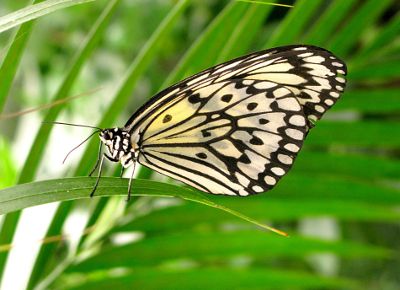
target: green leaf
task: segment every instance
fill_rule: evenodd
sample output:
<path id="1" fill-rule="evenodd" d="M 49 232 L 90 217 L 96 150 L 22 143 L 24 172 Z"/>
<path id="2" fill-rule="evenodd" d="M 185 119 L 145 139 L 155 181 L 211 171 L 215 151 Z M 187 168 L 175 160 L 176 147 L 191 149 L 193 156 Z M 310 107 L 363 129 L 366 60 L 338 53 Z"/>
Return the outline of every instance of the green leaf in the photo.
<path id="1" fill-rule="evenodd" d="M 11 157 L 13 157 L 12 156 L 9 144 L 0 136 L 0 156 L 3 156 L 0 160 L 0 176 L 2 177 L 0 180 L 0 188 L 2 188 L 10 186 L 15 182 L 16 176 L 16 169 L 13 161 Z"/>
<path id="2" fill-rule="evenodd" d="M 54 180 L 42 181 L 18 185 L 13 187 L 4 189 L 0 191 L 0 214 L 3 214 L 33 206 L 59 201 L 72 200 L 82 198 L 87 198 L 94 185 L 94 178 L 86 177 L 78 178 L 56 179 Z M 134 180 L 135 185 L 132 191 L 132 197 L 139 196 L 177 197 L 205 205 L 222 210 L 265 229 L 270 230 L 282 235 L 286 234 L 250 218 L 240 213 L 215 203 L 206 197 L 204 193 L 184 187 L 147 180 Z M 126 196 L 126 192 L 128 183 L 128 179 L 108 177 L 102 177 L 100 184 L 96 192 L 96 196 Z"/>
<path id="3" fill-rule="evenodd" d="M 294 8 L 291 8 L 288 14 L 280 24 L 272 36 L 267 42 L 266 47 L 273 47 L 275 46 L 292 44 L 299 40 L 304 28 L 307 24 L 314 17 L 317 10 L 323 3 L 325 1 L 319 0 L 310 1 L 304 0 L 300 0 L 295 2 Z"/>
<path id="4" fill-rule="evenodd" d="M 269 198 L 248 198 L 242 201 L 234 200 L 217 200 L 217 202 L 233 209 L 238 209 L 258 220 L 271 220 L 278 224 L 282 222 L 293 222 L 303 218 L 323 218 L 330 217 L 338 222 L 342 221 L 370 223 L 392 223 L 394 226 L 399 219 L 400 215 L 395 206 L 372 205 L 365 202 L 349 201 L 343 201 L 332 199 L 327 199 L 321 200 L 296 198 L 298 199 L 281 199 L 278 196 Z M 115 232 L 121 231 L 126 232 L 135 231 L 142 231 L 149 235 L 158 235 L 167 233 L 180 232 L 190 230 L 194 231 L 209 230 L 219 230 L 224 229 L 226 225 L 235 225 L 239 228 L 249 228 L 247 226 L 230 215 L 205 207 L 190 203 L 186 203 L 183 205 L 170 207 L 158 210 L 154 210 L 148 214 L 131 221 L 124 225 L 115 228 Z M 286 228 L 284 229 L 291 234 L 296 230 Z"/>
<path id="5" fill-rule="evenodd" d="M 233 26 L 234 28 L 233 32 L 231 33 L 226 41 L 224 41 L 224 46 L 219 52 L 218 58 L 216 62 L 218 64 L 243 55 L 248 53 L 251 42 L 259 35 L 263 33 L 261 29 L 262 25 L 266 18 L 270 16 L 273 6 L 271 5 L 251 5 L 243 15 L 236 25 Z M 219 23 L 220 26 L 225 27 L 227 26 L 223 23 Z M 208 43 L 203 40 L 203 44 L 205 47 Z M 207 41 L 217 41 L 217 39 L 210 39 Z"/>
<path id="6" fill-rule="evenodd" d="M 72 284 L 60 283 L 59 289 L 82 289 L 86 290 L 95 289 L 150 289 L 249 289 L 253 290 L 258 289 L 278 289 L 282 290 L 291 289 L 358 289 L 357 283 L 351 280 L 342 278 L 328 278 L 304 272 L 287 270 L 278 270 L 275 268 L 258 268 L 244 269 L 224 268 L 214 268 L 216 267 L 187 269 L 149 268 L 134 268 L 130 270 L 113 273 L 113 271 L 106 272 L 94 273 L 82 280 L 80 275 L 71 275 Z"/>
<path id="7" fill-rule="evenodd" d="M 392 148 L 400 146 L 400 123 L 392 121 L 385 122 L 383 121 L 373 121 L 363 122 L 359 121 L 347 122 L 343 122 L 321 121 L 316 124 L 316 127 L 311 130 L 305 142 L 306 145 L 321 146 L 333 146 L 337 145 L 358 146 L 362 147 L 366 146 L 374 148 L 379 147 L 388 148 Z M 372 139 L 371 136 L 375 136 Z"/>
<path id="8" fill-rule="evenodd" d="M 0 33 L 26 22 L 30 21 L 58 10 L 71 6 L 85 3 L 95 1 L 93 0 L 48 0 L 37 4 L 31 5 L 9 14 L 0 18 Z"/>
<path id="9" fill-rule="evenodd" d="M 360 65 L 352 70 L 349 74 L 349 79 L 357 81 L 366 81 L 370 82 L 374 80 L 382 80 L 386 82 L 394 81 L 400 79 L 400 63 L 399 58 L 395 59 L 389 59 L 386 61 L 381 61 L 377 63 L 367 63 L 363 65 Z"/>
<path id="10" fill-rule="evenodd" d="M 307 174 L 296 172 L 290 173 L 281 180 L 274 190 L 277 195 L 281 198 L 293 199 L 301 195 L 301 199 L 320 200 L 330 200 L 334 199 L 344 201 L 360 201 L 369 203 L 373 206 L 378 204 L 387 205 L 400 202 L 400 190 L 385 185 L 381 183 L 374 183 L 371 181 L 366 182 L 360 181 L 354 178 L 336 176 L 331 174 Z M 264 195 L 258 195 L 254 198 L 262 197 Z"/>
<path id="11" fill-rule="evenodd" d="M 377 56 L 381 56 L 384 51 L 394 43 L 395 43 L 398 36 L 400 32 L 400 12 L 398 12 L 390 21 L 387 25 L 385 25 L 377 32 L 375 37 L 368 43 L 358 51 L 354 59 L 352 59 L 352 65 L 356 66 L 361 65 L 368 61 L 369 57 L 376 58 Z"/>
<path id="12" fill-rule="evenodd" d="M 224 8 L 207 28 L 196 40 L 188 50 L 174 69 L 169 75 L 166 81 L 164 82 L 163 87 L 170 85 L 182 79 L 187 76 L 197 72 L 210 66 L 214 65 L 221 51 L 224 47 L 225 42 L 228 41 L 230 35 L 233 31 L 237 24 L 242 18 L 249 4 L 232 1 Z"/>
<path id="13" fill-rule="evenodd" d="M 308 175 L 295 173 L 300 171 L 296 168 L 290 173 L 270 192 L 241 199 L 236 198 L 209 196 L 213 201 L 233 209 L 237 209 L 259 220 L 269 219 L 275 221 L 293 221 L 301 218 L 320 217 L 331 217 L 341 221 L 386 222 L 396 223 L 400 217 L 397 206 L 400 202 L 400 191 L 395 189 L 353 180 L 347 178 L 318 173 L 317 169 Z M 186 204 L 182 206 L 176 206 L 160 210 L 151 211 L 151 214 L 136 219 L 117 230 L 126 231 L 133 231 L 140 230 L 155 233 L 177 231 L 207 227 L 219 227 L 232 219 L 229 215 L 193 204 Z M 393 173 L 397 172 L 398 168 L 393 167 Z"/>
<path id="14" fill-rule="evenodd" d="M 298 173 L 309 174 L 319 174 L 330 175 L 338 177 L 350 177 L 353 179 L 359 179 L 370 182 L 375 182 L 379 180 L 391 179 L 396 180 L 398 177 L 398 173 L 400 166 L 400 160 L 396 159 L 356 154 L 312 152 L 304 150 L 299 155 L 295 163 L 293 170 Z"/>
<path id="15" fill-rule="evenodd" d="M 30 21 L 32 22 L 25 23 L 19 28 L 17 32 L 13 38 L 6 54 L 1 63 L 0 72 L 0 78 L 2 81 L 0 87 L 0 112 L 2 111 L 5 104 L 11 88 L 16 73 L 25 48 L 27 42 L 31 33 L 35 21 Z"/>
<path id="16" fill-rule="evenodd" d="M 145 237 L 139 241 L 121 246 L 107 246 L 94 256 L 74 265 L 69 268 L 67 272 L 89 272 L 95 270 L 123 267 L 154 266 L 162 265 L 174 260 L 183 259 L 187 257 L 203 265 L 217 265 L 238 256 L 244 256 L 252 260 L 270 260 L 274 257 L 294 257 L 298 259 L 303 259 L 310 255 L 325 253 L 332 253 L 347 260 L 365 257 L 376 259 L 389 258 L 392 252 L 384 248 L 346 241 L 328 241 L 295 236 L 285 239 L 278 236 L 265 235 L 263 232 L 237 229 L 230 232 L 208 230 L 200 227 L 195 231 L 183 231 L 176 233 L 161 233 L 153 236 Z M 153 252 L 157 247 L 162 247 L 163 251 Z"/>
<path id="17" fill-rule="evenodd" d="M 341 23 L 346 21 L 347 14 L 354 5 L 357 0 L 347 0 L 345 1 L 331 1 L 329 6 L 317 20 L 315 24 L 310 28 L 310 30 L 305 38 L 307 43 L 311 43 L 315 45 L 323 45 L 331 37 L 335 30 Z"/>
<path id="18" fill-rule="evenodd" d="M 2 111 L 5 104 L 8 96 L 18 67 L 20 63 L 25 46 L 28 40 L 34 23 L 32 22 L 21 26 L 14 38 L 1 64 L 0 71 L 0 78 L 2 81 L 0 88 L 0 112 Z"/>
<path id="19" fill-rule="evenodd" d="M 359 35 L 364 32 L 367 27 L 370 27 L 393 1 L 391 0 L 383 0 L 379 1 L 373 0 L 369 0 L 367 1 L 363 1 L 362 6 L 355 11 L 353 15 L 349 18 L 346 24 L 339 33 L 334 34 L 330 42 L 329 48 L 337 54 L 342 56 L 348 54 L 352 48 L 359 39 Z"/>
<path id="20" fill-rule="evenodd" d="M 332 112 L 339 111 L 347 111 L 351 110 L 355 112 L 364 113 L 391 113 L 389 112 L 397 113 L 400 109 L 400 88 L 376 88 L 378 89 L 362 90 L 351 90 L 344 95 L 332 109 Z M 372 75 L 376 75 L 377 74 L 371 70 L 373 69 L 368 69 L 368 73 L 371 73 L 366 77 L 369 79 L 373 79 Z M 357 71 L 361 74 L 359 76 L 364 73 L 360 70 Z M 357 72 L 354 72 L 354 77 L 356 77 Z"/>

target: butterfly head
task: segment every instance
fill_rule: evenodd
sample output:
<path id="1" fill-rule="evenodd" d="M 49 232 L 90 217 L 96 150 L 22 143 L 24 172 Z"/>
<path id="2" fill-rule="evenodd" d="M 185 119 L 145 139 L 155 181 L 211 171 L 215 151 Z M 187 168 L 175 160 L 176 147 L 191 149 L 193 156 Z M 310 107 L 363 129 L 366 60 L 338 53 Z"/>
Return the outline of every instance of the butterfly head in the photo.
<path id="1" fill-rule="evenodd" d="M 130 140 L 130 134 L 126 131 L 120 128 L 111 128 L 109 129 L 105 129 L 100 131 L 99 135 L 100 139 L 106 146 L 110 155 L 110 156 L 107 155 L 108 159 L 117 162 L 121 162 L 122 166 L 126 168 L 133 164 L 135 162 L 136 158 L 135 150 L 132 148 Z"/>

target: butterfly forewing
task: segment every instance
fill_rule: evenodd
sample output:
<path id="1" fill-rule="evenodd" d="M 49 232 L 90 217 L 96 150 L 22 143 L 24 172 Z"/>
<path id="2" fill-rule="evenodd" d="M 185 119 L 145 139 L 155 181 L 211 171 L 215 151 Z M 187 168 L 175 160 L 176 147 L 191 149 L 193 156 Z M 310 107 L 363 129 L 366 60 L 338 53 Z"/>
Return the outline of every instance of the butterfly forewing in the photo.
<path id="1" fill-rule="evenodd" d="M 134 136 L 139 135 L 139 163 L 200 189 L 214 194 L 247 195 L 270 190 L 290 168 L 313 121 L 319 119 L 328 108 L 333 105 L 344 88 L 346 69 L 345 64 L 325 50 L 310 46 L 287 46 L 245 56 L 206 70 L 183 81 L 158 94 L 133 115 L 124 128 Z"/>
<path id="2" fill-rule="evenodd" d="M 344 63 L 325 50 L 312 47 L 300 46 L 280 53 L 274 54 L 272 59 L 266 60 L 256 64 L 251 65 L 239 74 L 244 78 L 249 79 L 254 79 L 269 80 L 283 85 L 289 89 L 295 94 L 303 108 L 306 116 L 308 120 L 313 121 L 320 119 L 325 112 L 335 103 L 340 95 L 344 91 L 345 81 L 346 67 Z"/>

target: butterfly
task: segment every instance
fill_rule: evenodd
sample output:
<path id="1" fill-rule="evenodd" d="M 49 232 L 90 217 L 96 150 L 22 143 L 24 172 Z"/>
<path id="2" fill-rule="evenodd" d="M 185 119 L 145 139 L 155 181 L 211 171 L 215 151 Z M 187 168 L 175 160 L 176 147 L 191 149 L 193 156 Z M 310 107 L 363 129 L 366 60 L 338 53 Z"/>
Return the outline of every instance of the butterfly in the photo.
<path id="1" fill-rule="evenodd" d="M 158 93 L 134 113 L 123 127 L 103 129 L 99 132 L 100 142 L 106 146 L 108 153 L 100 154 L 95 167 L 100 166 L 99 175 L 91 195 L 92 197 L 97 187 L 104 158 L 114 162 L 120 162 L 124 168 L 135 166 L 137 162 L 162 174 L 166 175 L 207 193 L 229 195 L 246 196 L 270 190 L 289 171 L 309 131 L 328 109 L 335 104 L 345 88 L 347 71 L 345 63 L 328 51 L 319 47 L 306 45 L 292 45 L 274 48 L 249 54 L 212 67 L 190 77 Z M 128 190 L 128 200 L 131 192 L 132 173 Z"/>

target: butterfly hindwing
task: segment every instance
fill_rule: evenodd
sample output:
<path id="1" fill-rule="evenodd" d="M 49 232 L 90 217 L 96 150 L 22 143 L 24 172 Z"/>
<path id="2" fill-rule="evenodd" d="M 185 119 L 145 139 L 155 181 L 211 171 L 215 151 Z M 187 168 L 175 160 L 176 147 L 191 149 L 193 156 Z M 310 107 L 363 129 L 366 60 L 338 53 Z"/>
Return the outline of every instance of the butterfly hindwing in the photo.
<path id="1" fill-rule="evenodd" d="M 328 51 L 313 46 L 287 46 L 248 55 L 214 67 L 193 76 L 159 93 L 133 115 L 124 127 L 133 136 L 140 136 L 138 142 L 140 163 L 162 173 L 205 191 L 216 194 L 247 195 L 267 191 L 289 170 L 298 152 L 309 129 L 337 99 L 344 88 L 345 65 Z"/>

